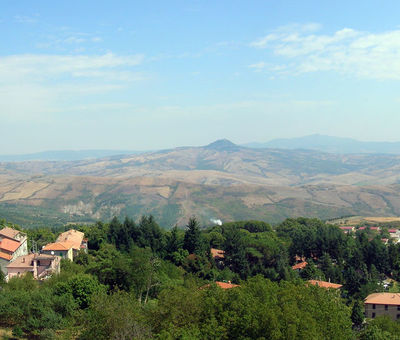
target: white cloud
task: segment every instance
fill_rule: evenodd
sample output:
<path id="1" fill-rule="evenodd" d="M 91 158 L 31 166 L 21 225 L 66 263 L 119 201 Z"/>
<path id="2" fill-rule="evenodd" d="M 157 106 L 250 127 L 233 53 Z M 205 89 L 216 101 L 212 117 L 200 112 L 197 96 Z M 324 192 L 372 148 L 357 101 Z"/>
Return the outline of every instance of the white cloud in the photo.
<path id="1" fill-rule="evenodd" d="M 95 94 L 105 94 L 122 89 L 132 82 L 143 80 L 144 76 L 135 70 L 138 65 L 142 63 L 144 57 L 141 55 L 121 56 L 110 53 L 102 55 L 79 55 L 75 56 L 53 55 L 16 55 L 0 57 L 0 123 L 6 121 L 48 121 L 55 113 L 67 111 L 69 106 L 78 104 L 87 96 Z"/>
<path id="2" fill-rule="evenodd" d="M 299 29 L 279 29 L 251 43 L 251 47 L 272 51 L 275 56 L 289 60 L 290 64 L 285 67 L 274 65 L 270 67 L 262 62 L 248 66 L 257 69 L 268 69 L 272 72 L 295 74 L 324 71 L 334 71 L 343 74 L 365 78 L 382 80 L 387 79 L 400 79 L 400 29 L 381 33 L 369 33 L 348 28 L 344 28 L 329 35 L 323 34 L 311 33 L 307 30 L 298 28 Z"/>
<path id="3" fill-rule="evenodd" d="M 80 55 L 75 56 L 53 55 L 16 55 L 0 57 L 0 83 L 18 82 L 21 80 L 35 80 L 35 81 L 64 76 L 72 76 L 80 73 L 90 76 L 98 77 L 98 73 L 102 70 L 119 69 L 117 70 L 126 69 L 141 64 L 144 58 L 144 55 L 120 56 L 110 53 L 98 56 Z"/>

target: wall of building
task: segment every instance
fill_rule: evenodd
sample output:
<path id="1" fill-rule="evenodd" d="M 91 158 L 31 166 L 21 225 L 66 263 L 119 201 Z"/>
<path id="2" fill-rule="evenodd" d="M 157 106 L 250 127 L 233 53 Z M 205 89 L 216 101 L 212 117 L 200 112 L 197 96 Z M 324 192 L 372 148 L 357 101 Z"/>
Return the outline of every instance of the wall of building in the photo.
<path id="1" fill-rule="evenodd" d="M 50 251 L 52 250 L 42 250 L 41 253 L 50 255 L 54 255 L 59 256 L 63 258 L 68 259 L 72 261 L 73 261 L 73 252 L 72 248 L 67 251 L 65 250 Z"/>
<path id="2" fill-rule="evenodd" d="M 6 276 L 8 272 L 7 273 L 7 269 L 6 267 L 9 263 L 10 262 L 4 259 L 0 258 L 0 268 L 4 275 Z"/>
<path id="3" fill-rule="evenodd" d="M 28 268 L 9 268 L 8 271 L 8 280 L 9 280 L 14 277 L 22 275 L 29 271 L 30 272 L 32 272 L 32 269 Z"/>
<path id="4" fill-rule="evenodd" d="M 13 257 L 11 261 L 11 262 L 15 259 L 20 256 L 28 255 L 27 238 L 25 238 L 21 240 L 21 244 L 18 249 L 14 252 Z"/>
<path id="5" fill-rule="evenodd" d="M 395 305 L 373 304 L 365 304 L 365 314 L 367 318 L 374 318 L 379 316 L 386 315 L 390 316 L 393 320 L 400 320 L 400 305 Z"/>

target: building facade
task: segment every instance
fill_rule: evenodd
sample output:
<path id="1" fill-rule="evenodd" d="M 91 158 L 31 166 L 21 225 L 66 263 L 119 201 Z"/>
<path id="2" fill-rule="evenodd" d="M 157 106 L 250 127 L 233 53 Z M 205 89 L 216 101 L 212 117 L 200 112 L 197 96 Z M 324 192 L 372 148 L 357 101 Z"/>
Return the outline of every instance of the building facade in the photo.
<path id="1" fill-rule="evenodd" d="M 373 318 L 384 315 L 390 316 L 394 320 L 400 320 L 400 293 L 375 293 L 369 295 L 364 301 L 365 310 L 365 314 L 366 318 Z"/>

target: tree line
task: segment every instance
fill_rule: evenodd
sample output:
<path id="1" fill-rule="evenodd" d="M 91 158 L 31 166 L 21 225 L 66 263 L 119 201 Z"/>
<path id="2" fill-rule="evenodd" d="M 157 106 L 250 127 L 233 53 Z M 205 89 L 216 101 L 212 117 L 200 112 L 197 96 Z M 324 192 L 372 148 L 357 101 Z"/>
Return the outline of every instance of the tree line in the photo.
<path id="1" fill-rule="evenodd" d="M 88 239 L 89 253 L 82 252 L 71 262 L 63 259 L 61 273 L 40 284 L 28 275 L 2 283 L 0 294 L 0 326 L 11 329 L 15 337 L 47 339 L 313 339 L 397 339 L 400 330 L 399 323 L 380 317 L 364 325 L 362 300 L 370 293 L 383 290 L 382 280 L 386 275 L 399 280 L 400 266 L 400 246 L 396 244 L 383 245 L 380 235 L 371 234 L 368 230 L 356 233 L 355 237 L 344 234 L 339 228 L 316 219 L 297 218 L 287 220 L 273 227 L 267 223 L 258 221 L 231 222 L 209 228 L 201 228 L 196 219 L 191 217 L 184 229 L 174 228 L 167 230 L 160 227 L 152 216 L 143 216 L 138 222 L 126 217 L 122 222 L 116 218 L 107 223 L 101 222 L 87 226 L 76 226 Z M 42 229 L 26 230 L 30 239 L 40 245 L 53 241 L 60 230 Z M 308 279 L 328 280 L 344 285 L 341 294 L 305 284 Z M 223 290 L 212 283 L 216 281 L 239 283 L 240 288 Z M 223 263 L 214 260 L 210 251 L 211 247 L 225 250 Z M 291 267 L 301 257 L 309 264 L 299 273 L 295 272 Z"/>

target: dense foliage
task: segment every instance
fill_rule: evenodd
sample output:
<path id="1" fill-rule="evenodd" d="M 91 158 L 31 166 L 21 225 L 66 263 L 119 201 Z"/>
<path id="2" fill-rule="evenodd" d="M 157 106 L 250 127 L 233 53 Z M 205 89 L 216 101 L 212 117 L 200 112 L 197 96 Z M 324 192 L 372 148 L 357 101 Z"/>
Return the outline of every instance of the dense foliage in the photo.
<path id="1" fill-rule="evenodd" d="M 339 228 L 316 219 L 288 219 L 273 228 L 265 222 L 253 221 L 232 222 L 203 230 L 194 217 L 189 220 L 185 229 L 174 228 L 165 232 L 151 216 L 144 216 L 137 222 L 127 218 L 122 222 L 115 218 L 108 223 L 99 222 L 89 226 L 75 226 L 88 237 L 89 253 L 82 252 L 71 262 L 63 259 L 61 273 L 40 284 L 29 275 L 0 284 L 0 326 L 12 329 L 15 337 L 47 339 L 298 339 L 396 339 L 400 325 L 386 318 L 379 318 L 364 324 L 362 299 L 370 293 L 383 290 L 381 282 L 384 277 L 400 278 L 400 246 L 396 244 L 382 244 L 380 235 L 367 230 L 357 232 L 355 237 L 343 233 Z M 54 240 L 61 230 L 44 229 L 27 231 L 32 243 L 39 247 Z M 341 293 L 308 285 L 307 279 L 329 280 L 344 285 Z M 216 281 L 232 281 L 241 287 L 224 290 L 213 284 Z M 210 248 L 225 249 L 224 260 L 213 260 Z M 299 274 L 290 267 L 300 260 L 307 260 L 307 265 Z"/>

